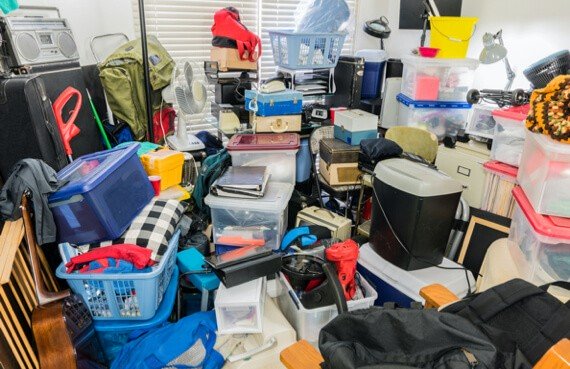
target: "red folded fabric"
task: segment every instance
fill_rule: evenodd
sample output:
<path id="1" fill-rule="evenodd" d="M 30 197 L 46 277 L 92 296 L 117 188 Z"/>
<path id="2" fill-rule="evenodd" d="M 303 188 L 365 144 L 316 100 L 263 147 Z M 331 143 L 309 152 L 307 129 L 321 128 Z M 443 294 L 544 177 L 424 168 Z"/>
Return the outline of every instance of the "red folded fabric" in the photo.
<path id="1" fill-rule="evenodd" d="M 130 262 L 138 269 L 142 269 L 154 265 L 155 261 L 151 259 L 152 250 L 132 244 L 119 244 L 115 245 L 94 249 L 86 253 L 74 257 L 65 265 L 67 269 L 67 273 L 70 273 L 81 268 L 85 264 L 97 260 L 107 258 L 111 258 L 123 260 Z"/>

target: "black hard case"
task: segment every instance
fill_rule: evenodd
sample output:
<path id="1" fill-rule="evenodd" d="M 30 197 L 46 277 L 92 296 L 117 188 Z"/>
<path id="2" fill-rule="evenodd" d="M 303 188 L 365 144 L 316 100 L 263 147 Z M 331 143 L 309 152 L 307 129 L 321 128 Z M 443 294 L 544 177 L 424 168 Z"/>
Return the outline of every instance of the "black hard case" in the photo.
<path id="1" fill-rule="evenodd" d="M 355 108 L 359 108 L 361 100 L 362 81 L 364 72 L 364 59 L 359 57 L 344 56 L 340 56 L 338 63 L 334 71 L 334 82 L 336 90 L 335 90 L 333 98 L 333 106 L 338 107 L 346 107 L 350 109 Z"/>
<path id="2" fill-rule="evenodd" d="M 333 164 L 342 163 L 354 163 L 358 162 L 359 156 L 359 146 L 353 146 L 349 145 L 342 141 L 335 139 L 322 139 L 319 143 L 319 154 L 323 161 L 329 165 Z"/>
<path id="3" fill-rule="evenodd" d="M 41 159 L 57 171 L 68 164 L 61 139 L 56 124 L 50 100 L 47 95 L 43 80 L 36 76 L 23 76 L 0 80 L 0 152 L 0 174 L 5 182 L 6 181 L 14 164 L 24 158 L 32 158 Z"/>

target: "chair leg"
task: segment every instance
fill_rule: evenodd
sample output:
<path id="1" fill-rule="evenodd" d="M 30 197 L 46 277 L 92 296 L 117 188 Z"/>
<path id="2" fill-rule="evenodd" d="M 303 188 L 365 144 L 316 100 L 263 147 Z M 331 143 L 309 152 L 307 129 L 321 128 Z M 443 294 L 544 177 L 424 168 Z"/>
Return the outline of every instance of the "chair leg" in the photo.
<path id="1" fill-rule="evenodd" d="M 325 207 L 324 202 L 322 198 L 322 195 L 318 176 L 318 172 L 316 166 L 316 156 L 315 156 L 311 154 L 312 169 L 316 187 L 317 189 L 318 196 L 320 207 L 323 208 Z"/>

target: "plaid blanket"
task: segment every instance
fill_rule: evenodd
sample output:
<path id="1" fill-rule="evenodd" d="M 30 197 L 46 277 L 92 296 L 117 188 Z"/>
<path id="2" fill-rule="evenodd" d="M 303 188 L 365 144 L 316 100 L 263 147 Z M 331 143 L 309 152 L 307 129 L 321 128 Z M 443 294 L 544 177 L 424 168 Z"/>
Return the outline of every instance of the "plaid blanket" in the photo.
<path id="1" fill-rule="evenodd" d="M 90 250 L 94 248 L 108 246 L 116 244 L 132 244 L 151 249 L 152 253 L 151 258 L 156 261 L 159 261 L 166 251 L 169 243 L 184 212 L 184 207 L 178 200 L 163 200 L 155 199 L 144 208 L 121 237 L 112 241 L 105 241 L 82 246 L 79 248 Z"/>

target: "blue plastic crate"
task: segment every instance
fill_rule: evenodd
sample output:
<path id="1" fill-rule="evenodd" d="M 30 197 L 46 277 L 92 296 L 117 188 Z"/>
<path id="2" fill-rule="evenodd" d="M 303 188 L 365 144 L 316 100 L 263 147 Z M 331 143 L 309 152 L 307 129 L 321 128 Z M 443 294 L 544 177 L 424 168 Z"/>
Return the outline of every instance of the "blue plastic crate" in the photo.
<path id="1" fill-rule="evenodd" d="M 289 69 L 305 69 L 328 68 L 334 68 L 338 61 L 347 34 L 342 32 L 330 33 L 296 33 L 292 30 L 270 30 L 269 32 L 272 48 L 274 61 L 277 66 L 283 67 Z"/>
<path id="2" fill-rule="evenodd" d="M 109 362 L 112 362 L 126 343 L 139 337 L 153 329 L 161 327 L 166 324 L 173 310 L 177 295 L 179 271 L 176 265 L 173 269 L 168 286 L 161 303 L 153 318 L 143 321 L 98 321 L 94 322 L 94 327 L 104 352 L 105 356 Z"/>
<path id="3" fill-rule="evenodd" d="M 168 248 L 158 264 L 152 267 L 152 271 L 148 273 L 98 274 L 66 273 L 65 263 L 70 259 L 68 258 L 75 255 L 79 252 L 68 243 L 58 245 L 64 262 L 56 269 L 56 277 L 66 280 L 73 292 L 82 296 L 94 320 L 146 320 L 153 317 L 163 298 L 175 266 L 180 230 L 177 230 L 169 242 Z"/>
<path id="4" fill-rule="evenodd" d="M 125 147 L 94 153 L 80 157 L 60 171 L 57 175 L 58 179 L 69 182 L 49 197 L 48 202 L 56 223 L 58 234 L 58 242 L 62 243 L 66 242 L 78 245 L 101 241 L 116 239 L 128 228 L 132 221 L 153 198 L 154 193 L 147 175 L 137 155 L 139 144 L 135 143 Z"/>

